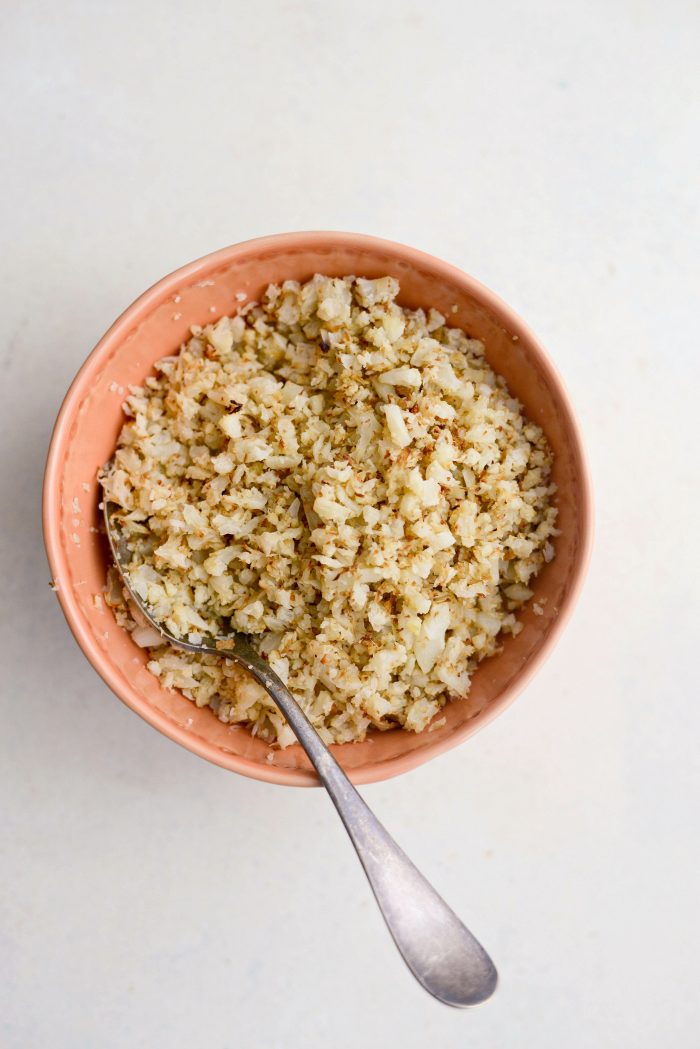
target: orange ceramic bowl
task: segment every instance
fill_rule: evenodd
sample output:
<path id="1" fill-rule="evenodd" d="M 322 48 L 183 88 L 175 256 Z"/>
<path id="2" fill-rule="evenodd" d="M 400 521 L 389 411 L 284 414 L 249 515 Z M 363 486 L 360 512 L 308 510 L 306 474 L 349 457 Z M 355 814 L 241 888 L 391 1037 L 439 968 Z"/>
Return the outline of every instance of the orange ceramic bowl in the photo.
<path id="1" fill-rule="evenodd" d="M 286 279 L 305 280 L 317 272 L 329 275 L 396 276 L 401 284 L 400 302 L 409 308 L 434 307 L 447 314 L 450 323 L 484 341 L 490 365 L 503 375 L 531 418 L 544 429 L 554 453 L 554 480 L 558 486 L 559 528 L 555 557 L 534 582 L 535 600 L 543 603 L 544 614 L 537 617 L 529 606 L 522 615 L 524 630 L 515 638 L 507 637 L 501 653 L 483 662 L 474 674 L 469 696 L 446 706 L 444 725 L 418 735 L 399 729 L 381 733 L 374 730 L 365 742 L 335 746 L 332 751 L 356 784 L 381 780 L 407 771 L 465 740 L 509 705 L 548 655 L 572 608 L 583 579 L 591 543 L 591 499 L 588 472 L 579 429 L 562 382 L 539 342 L 518 316 L 491 291 L 455 267 L 407 246 L 357 234 L 310 232 L 270 236 L 219 250 L 172 273 L 148 290 L 121 315 L 90 354 L 67 394 L 55 425 L 45 475 L 43 508 L 45 541 L 57 595 L 72 632 L 90 662 L 116 695 L 157 729 L 195 753 L 235 772 L 282 785 L 313 785 L 318 782 L 300 746 L 274 751 L 244 727 L 223 725 L 208 708 L 199 709 L 179 693 L 163 689 L 146 668 L 146 654 L 94 599 L 103 587 L 109 560 L 99 526 L 97 471 L 111 456 L 124 419 L 121 409 L 125 387 L 143 382 L 156 360 L 177 350 L 193 324 L 203 325 L 240 307 L 239 295 L 257 299 L 268 284 Z"/>

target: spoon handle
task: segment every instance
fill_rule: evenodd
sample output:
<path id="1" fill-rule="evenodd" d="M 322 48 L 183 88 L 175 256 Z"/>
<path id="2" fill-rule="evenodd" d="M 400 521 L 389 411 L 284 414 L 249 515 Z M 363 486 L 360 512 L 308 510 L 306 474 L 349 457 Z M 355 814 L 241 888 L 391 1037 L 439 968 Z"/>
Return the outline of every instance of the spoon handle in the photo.
<path id="1" fill-rule="evenodd" d="M 446 1004 L 461 1007 L 475 1005 L 491 996 L 497 984 L 497 972 L 488 954 L 408 858 L 377 819 L 346 776 L 282 681 L 247 643 L 243 654 L 247 668 L 268 692 L 288 721 L 331 797 L 360 859 L 386 923 L 398 949 L 412 973 L 427 991 Z"/>

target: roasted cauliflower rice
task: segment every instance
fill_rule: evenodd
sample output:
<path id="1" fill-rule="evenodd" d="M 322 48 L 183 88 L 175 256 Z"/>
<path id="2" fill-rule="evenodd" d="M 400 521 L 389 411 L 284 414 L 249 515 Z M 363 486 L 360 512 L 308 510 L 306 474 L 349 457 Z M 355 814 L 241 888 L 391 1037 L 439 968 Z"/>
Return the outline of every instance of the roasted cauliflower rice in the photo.
<path id="1" fill-rule="evenodd" d="M 171 632 L 194 641 L 233 628 L 251 635 L 327 743 L 362 740 L 370 726 L 422 731 L 448 700 L 468 693 L 470 670 L 498 649 L 500 635 L 521 630 L 515 613 L 531 596 L 530 581 L 554 553 L 555 517 L 550 451 L 541 429 L 527 420 L 503 380 L 486 364 L 483 345 L 447 323 L 441 313 L 405 310 L 397 304 L 397 279 L 328 278 L 317 274 L 303 286 L 293 280 L 269 287 L 261 301 L 203 328 L 196 327 L 177 355 L 163 358 L 142 388 L 132 388 L 124 406 L 127 416 L 112 463 L 101 478 L 106 497 L 116 504 L 133 555 L 128 570 L 133 588 Z M 286 747 L 295 737 L 264 690 L 230 660 L 182 653 L 124 609 L 120 612 L 138 644 L 151 650 L 149 669 L 169 688 L 179 689 L 199 706 L 209 705 L 224 723 L 246 722 L 263 739 Z"/>

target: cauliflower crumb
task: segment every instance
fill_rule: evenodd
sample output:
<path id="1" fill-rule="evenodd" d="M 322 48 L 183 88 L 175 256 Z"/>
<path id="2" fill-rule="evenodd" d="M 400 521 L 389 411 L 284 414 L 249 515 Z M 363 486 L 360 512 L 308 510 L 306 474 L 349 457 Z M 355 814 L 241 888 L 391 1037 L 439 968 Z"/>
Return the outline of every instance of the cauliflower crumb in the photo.
<path id="1" fill-rule="evenodd" d="M 386 404 L 384 408 L 387 423 L 393 442 L 400 448 L 406 448 L 411 442 L 411 438 L 401 408 L 395 404 Z"/>
<path id="2" fill-rule="evenodd" d="M 131 387 L 125 408 L 128 413 L 112 463 L 101 479 L 106 497 L 117 504 L 132 556 L 128 567 L 132 584 L 160 623 L 182 639 L 218 634 L 231 628 L 250 634 L 328 744 L 363 740 L 369 728 L 419 731 L 445 723 L 434 718 L 451 698 L 467 694 L 471 670 L 523 627 L 514 614 L 533 596 L 532 582 L 543 564 L 554 556 L 555 511 L 549 447 L 541 430 L 526 419 L 502 380 L 488 367 L 483 345 L 447 323 L 441 312 L 402 309 L 396 278 L 315 277 L 304 284 L 286 280 L 230 316 L 196 329 L 179 353 L 163 359 L 143 387 Z M 175 650 L 118 596 L 105 600 L 149 655 L 148 668 L 168 688 L 179 689 L 199 707 L 208 706 L 227 725 L 248 724 L 254 734 L 283 748 L 296 738 L 265 691 L 232 661 Z"/>

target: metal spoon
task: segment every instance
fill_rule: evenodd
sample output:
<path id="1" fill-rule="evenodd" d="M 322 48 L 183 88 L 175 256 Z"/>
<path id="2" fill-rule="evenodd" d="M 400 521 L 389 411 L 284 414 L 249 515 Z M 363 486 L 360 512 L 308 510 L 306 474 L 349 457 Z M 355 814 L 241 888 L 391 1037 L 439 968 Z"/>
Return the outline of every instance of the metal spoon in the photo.
<path id="1" fill-rule="evenodd" d="M 263 686 L 283 714 L 299 740 L 338 811 L 362 864 L 386 923 L 398 949 L 414 976 L 429 993 L 446 1004 L 458 1007 L 472 1006 L 490 998 L 498 982 L 496 969 L 484 949 L 411 862 L 372 813 L 331 754 L 285 685 L 241 633 L 233 633 L 226 637 L 210 638 L 199 645 L 184 641 L 166 631 L 131 587 L 127 569 L 131 553 L 114 515 L 117 505 L 104 501 L 104 517 L 111 550 L 128 592 L 148 622 L 171 644 L 180 649 L 197 654 L 211 654 L 235 660 Z"/>

